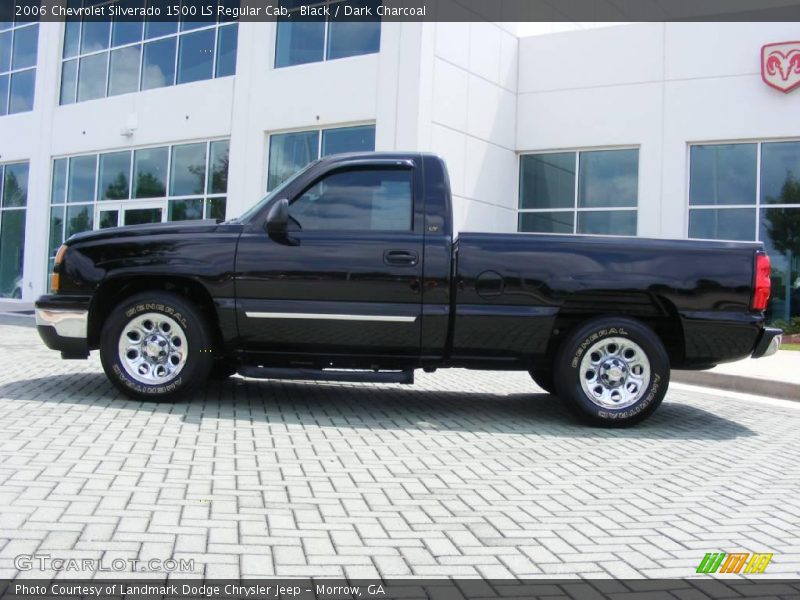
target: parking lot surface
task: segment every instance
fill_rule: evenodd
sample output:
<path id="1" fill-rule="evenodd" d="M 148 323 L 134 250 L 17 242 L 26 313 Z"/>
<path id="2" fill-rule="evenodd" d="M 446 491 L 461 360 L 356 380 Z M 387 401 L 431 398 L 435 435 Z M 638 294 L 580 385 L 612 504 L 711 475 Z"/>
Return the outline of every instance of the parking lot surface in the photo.
<path id="1" fill-rule="evenodd" d="M 21 570 L 18 556 L 90 560 L 107 568 L 124 560 L 193 560 L 193 572 L 172 570 L 168 576 L 243 577 L 268 576 L 369 577 L 691 577 L 706 552 L 774 552 L 766 576 L 797 577 L 800 566 L 800 404 L 758 402 L 739 396 L 675 386 L 655 416 L 634 429 L 597 430 L 577 424 L 556 399 L 540 392 L 525 373 L 449 371 L 418 375 L 414 386 L 274 382 L 239 379 L 209 385 L 192 399 L 171 405 L 126 400 L 107 381 L 95 355 L 88 361 L 64 361 L 41 344 L 33 328 L 0 324 L 0 577 L 53 575 L 56 570 Z M 120 573 L 62 571 L 64 577 L 110 577 Z"/>

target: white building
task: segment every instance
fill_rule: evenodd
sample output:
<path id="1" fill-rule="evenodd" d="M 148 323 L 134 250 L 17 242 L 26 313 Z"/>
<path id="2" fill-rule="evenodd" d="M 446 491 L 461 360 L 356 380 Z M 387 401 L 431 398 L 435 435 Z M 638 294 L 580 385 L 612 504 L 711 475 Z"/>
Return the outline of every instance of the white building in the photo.
<path id="1" fill-rule="evenodd" d="M 0 223 L 0 294 L 31 300 L 46 290 L 48 258 L 65 236 L 85 228 L 156 220 L 237 215 L 260 198 L 274 183 L 320 153 L 357 149 L 434 151 L 449 162 L 457 229 L 513 232 L 519 229 L 679 238 L 766 239 L 776 267 L 774 317 L 800 314 L 800 141 L 800 90 L 785 94 L 761 81 L 761 48 L 766 44 L 799 39 L 796 23 L 738 23 L 632 24 L 519 37 L 518 23 L 407 23 L 315 25 L 281 29 L 274 23 L 219 24 L 177 32 L 155 22 L 142 28 L 75 23 L 18 25 L 0 32 L 0 115 L 0 143 L 0 171 L 6 174 Z"/>

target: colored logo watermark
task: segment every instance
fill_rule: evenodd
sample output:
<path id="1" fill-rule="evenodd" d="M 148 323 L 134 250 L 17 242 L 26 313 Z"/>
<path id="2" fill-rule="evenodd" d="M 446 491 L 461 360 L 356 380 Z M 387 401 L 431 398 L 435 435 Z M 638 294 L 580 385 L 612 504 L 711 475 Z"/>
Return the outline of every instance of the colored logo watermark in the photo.
<path id="1" fill-rule="evenodd" d="M 710 574 L 718 573 L 727 574 L 757 574 L 764 573 L 773 556 L 773 553 L 706 553 L 696 570 L 697 573 Z"/>

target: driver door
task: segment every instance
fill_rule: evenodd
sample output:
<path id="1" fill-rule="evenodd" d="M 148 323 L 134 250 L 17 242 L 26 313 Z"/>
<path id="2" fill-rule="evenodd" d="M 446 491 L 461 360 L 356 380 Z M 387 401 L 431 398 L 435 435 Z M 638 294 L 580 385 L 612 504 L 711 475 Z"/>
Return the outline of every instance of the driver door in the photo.
<path id="1" fill-rule="evenodd" d="M 415 228 L 416 172 L 413 163 L 400 164 L 396 162 L 340 168 L 323 174 L 290 199 L 288 235 L 276 240 L 263 231 L 242 235 L 237 256 L 237 312 L 242 347 L 248 352 L 300 355 L 329 355 L 417 357 L 420 351 L 423 232 Z"/>

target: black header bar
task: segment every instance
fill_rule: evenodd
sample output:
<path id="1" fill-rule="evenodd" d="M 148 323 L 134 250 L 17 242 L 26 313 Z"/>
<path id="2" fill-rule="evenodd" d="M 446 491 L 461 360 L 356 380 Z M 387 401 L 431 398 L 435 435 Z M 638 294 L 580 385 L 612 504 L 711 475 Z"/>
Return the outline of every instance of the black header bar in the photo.
<path id="1" fill-rule="evenodd" d="M 800 0 L 312 0 L 0 0 L 0 21 L 62 21 L 69 19 L 140 21 L 146 19 L 157 21 L 272 21 L 279 19 L 314 21 L 321 20 L 358 21 L 362 20 L 448 22 L 492 21 L 497 22 L 647 22 L 670 21 L 800 21 Z"/>

